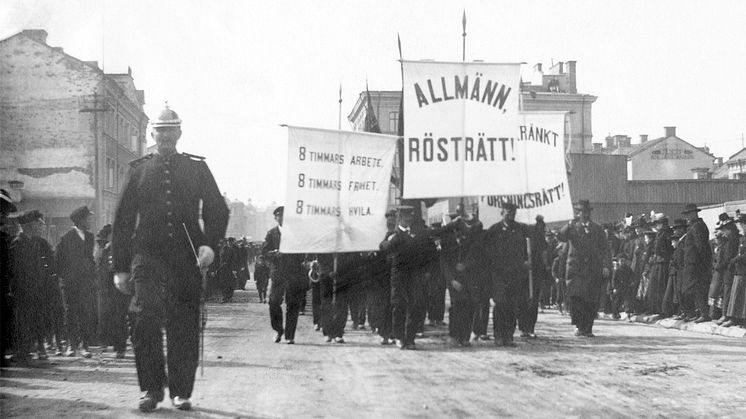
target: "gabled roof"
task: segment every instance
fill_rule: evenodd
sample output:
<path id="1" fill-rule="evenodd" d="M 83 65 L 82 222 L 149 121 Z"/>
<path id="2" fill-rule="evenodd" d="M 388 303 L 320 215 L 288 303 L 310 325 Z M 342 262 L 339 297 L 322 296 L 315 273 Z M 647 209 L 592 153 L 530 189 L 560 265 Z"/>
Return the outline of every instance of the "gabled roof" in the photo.
<path id="1" fill-rule="evenodd" d="M 742 149 L 733 155 L 728 159 L 728 161 L 733 160 L 737 160 L 746 159 L 746 148 L 744 148 Z"/>
<path id="2" fill-rule="evenodd" d="M 638 144 L 628 155 L 629 159 L 630 158 L 649 149 L 662 142 L 669 139 L 674 139 L 684 143 L 693 148 L 703 153 L 714 157 L 711 153 L 705 151 L 701 148 L 695 146 L 680 138 L 676 136 L 672 136 L 668 137 L 663 137 L 645 142 L 646 143 Z"/>

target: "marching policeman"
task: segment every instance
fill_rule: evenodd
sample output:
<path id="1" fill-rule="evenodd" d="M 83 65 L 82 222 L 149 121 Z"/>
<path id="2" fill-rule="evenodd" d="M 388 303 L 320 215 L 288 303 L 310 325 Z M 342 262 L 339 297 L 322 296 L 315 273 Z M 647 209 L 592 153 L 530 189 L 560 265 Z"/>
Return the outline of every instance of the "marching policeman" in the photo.
<path id="1" fill-rule="evenodd" d="M 181 135 L 181 121 L 176 113 L 167 106 L 152 124 L 152 135 L 157 145 L 157 152 L 131 162 L 130 176 L 121 196 L 113 225 L 112 246 L 116 288 L 126 293 L 135 292 L 129 308 L 134 320 L 132 339 L 140 388 L 147 393 L 140 400 L 139 407 L 142 412 L 153 411 L 164 396 L 163 386 L 168 386 L 173 405 L 180 410 L 191 410 L 190 400 L 199 359 L 199 325 L 201 282 L 200 270 L 208 267 L 214 259 L 214 250 L 226 233 L 229 211 L 210 170 L 202 157 L 177 152 L 176 145 Z M 168 376 L 165 371 L 162 332 L 164 326 L 168 339 Z M 204 228 L 199 226 L 200 202 Z"/>

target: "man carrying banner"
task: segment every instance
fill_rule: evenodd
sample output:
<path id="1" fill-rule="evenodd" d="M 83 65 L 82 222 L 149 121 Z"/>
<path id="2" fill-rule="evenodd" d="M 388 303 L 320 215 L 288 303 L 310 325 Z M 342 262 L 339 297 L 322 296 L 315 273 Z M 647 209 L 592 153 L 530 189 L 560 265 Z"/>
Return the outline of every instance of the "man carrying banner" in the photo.
<path id="1" fill-rule="evenodd" d="M 588 200 L 580 200 L 574 207 L 576 218 L 561 229 L 557 235 L 558 241 L 569 243 L 566 268 L 567 299 L 569 299 L 572 322 L 576 327 L 575 336 L 594 337 L 592 330 L 597 310 L 604 277 L 609 277 L 611 270 L 611 258 L 608 248 L 606 237 L 601 226 L 591 221 L 590 217 L 592 209 Z"/>
<path id="2" fill-rule="evenodd" d="M 144 412 L 153 411 L 164 396 L 163 387 L 167 384 L 173 405 L 180 410 L 190 410 L 196 370 L 199 362 L 200 296 L 202 289 L 201 269 L 206 269 L 212 262 L 219 242 L 224 236 L 228 223 L 229 211 L 210 170 L 202 157 L 177 152 L 176 145 L 181 135 L 180 120 L 176 112 L 166 107 L 151 125 L 158 152 L 131 162 L 130 177 L 123 190 L 113 223 L 112 250 L 116 286 L 123 293 L 135 292 L 129 307 L 134 319 L 132 339 L 140 388 L 147 393 L 140 400 L 139 409 Z M 168 372 L 166 376 L 162 332 L 164 326 L 167 334 Z M 204 229 L 199 225 L 200 211 Z"/>
<path id="3" fill-rule="evenodd" d="M 510 202 L 503 202 L 502 207 L 502 214 L 503 220 L 490 227 L 486 232 L 485 243 L 487 253 L 491 258 L 490 262 L 492 274 L 492 295 L 495 305 L 493 312 L 493 320 L 495 339 L 495 345 L 509 347 L 514 346 L 513 337 L 518 317 L 525 311 L 529 296 L 528 266 L 530 262 L 527 254 L 526 239 L 529 235 L 528 226 L 515 221 L 517 206 Z"/>
<path id="4" fill-rule="evenodd" d="M 262 255 L 270 264 L 270 276 L 272 283 L 269 298 L 269 306 L 271 325 L 276 334 L 274 339 L 274 343 L 279 343 L 284 333 L 287 344 L 294 344 L 294 337 L 301 305 L 309 286 L 306 271 L 303 264 L 304 254 L 284 254 L 279 252 L 283 223 L 284 207 L 280 206 L 275 209 L 273 213 L 278 224 L 267 232 L 262 250 Z M 285 328 L 283 324 L 282 303 L 284 298 L 286 305 L 286 315 Z"/>

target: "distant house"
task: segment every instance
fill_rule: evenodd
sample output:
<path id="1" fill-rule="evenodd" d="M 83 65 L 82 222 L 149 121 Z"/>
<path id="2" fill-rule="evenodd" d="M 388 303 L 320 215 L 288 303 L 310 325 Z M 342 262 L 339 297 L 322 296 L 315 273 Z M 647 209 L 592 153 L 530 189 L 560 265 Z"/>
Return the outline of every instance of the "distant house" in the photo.
<path id="1" fill-rule="evenodd" d="M 715 173 L 716 174 L 712 177 L 728 179 L 739 179 L 741 180 L 746 179 L 746 147 L 730 157 Z"/>
<path id="2" fill-rule="evenodd" d="M 697 147 L 680 138 L 676 134 L 676 127 L 664 127 L 665 136 L 652 140 L 647 140 L 647 135 L 642 136 L 639 144 L 631 144 L 630 137 L 618 135 L 606 138 L 606 148 L 597 143 L 593 153 L 612 155 L 627 155 L 627 172 L 628 180 L 668 180 L 701 179 L 711 178 L 715 167 L 715 158 L 706 147 Z"/>

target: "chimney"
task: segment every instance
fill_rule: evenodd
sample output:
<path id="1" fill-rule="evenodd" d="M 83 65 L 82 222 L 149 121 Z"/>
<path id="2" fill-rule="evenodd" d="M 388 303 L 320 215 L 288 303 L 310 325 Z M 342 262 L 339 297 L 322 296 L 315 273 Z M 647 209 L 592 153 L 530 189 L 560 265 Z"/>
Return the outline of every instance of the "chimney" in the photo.
<path id="1" fill-rule="evenodd" d="M 648 135 L 646 134 L 641 134 L 640 137 L 640 143 L 642 144 L 647 142 L 648 140 Z"/>
<path id="2" fill-rule="evenodd" d="M 568 61 L 567 64 L 568 68 L 569 88 L 568 87 L 569 93 L 577 94 L 576 77 L 576 61 Z"/>
<path id="3" fill-rule="evenodd" d="M 542 65 L 541 63 L 537 63 L 536 65 L 535 63 L 534 70 L 537 72 L 541 72 L 542 70 Z"/>
<path id="4" fill-rule="evenodd" d="M 48 34 L 45 30 L 39 29 L 27 29 L 22 31 L 23 35 L 39 43 L 46 44 Z"/>
<path id="5" fill-rule="evenodd" d="M 674 126 L 666 126 L 665 128 L 664 126 L 665 134 L 665 138 L 671 137 L 675 137 L 676 135 L 676 127 Z"/>
<path id="6" fill-rule="evenodd" d="M 615 138 L 611 136 L 607 136 L 605 139 L 606 143 L 606 148 L 610 149 L 615 148 L 614 139 Z"/>
<path id="7" fill-rule="evenodd" d="M 627 148 L 631 147 L 631 138 L 628 136 L 623 136 L 619 139 L 618 143 L 618 147 L 621 148 Z"/>

